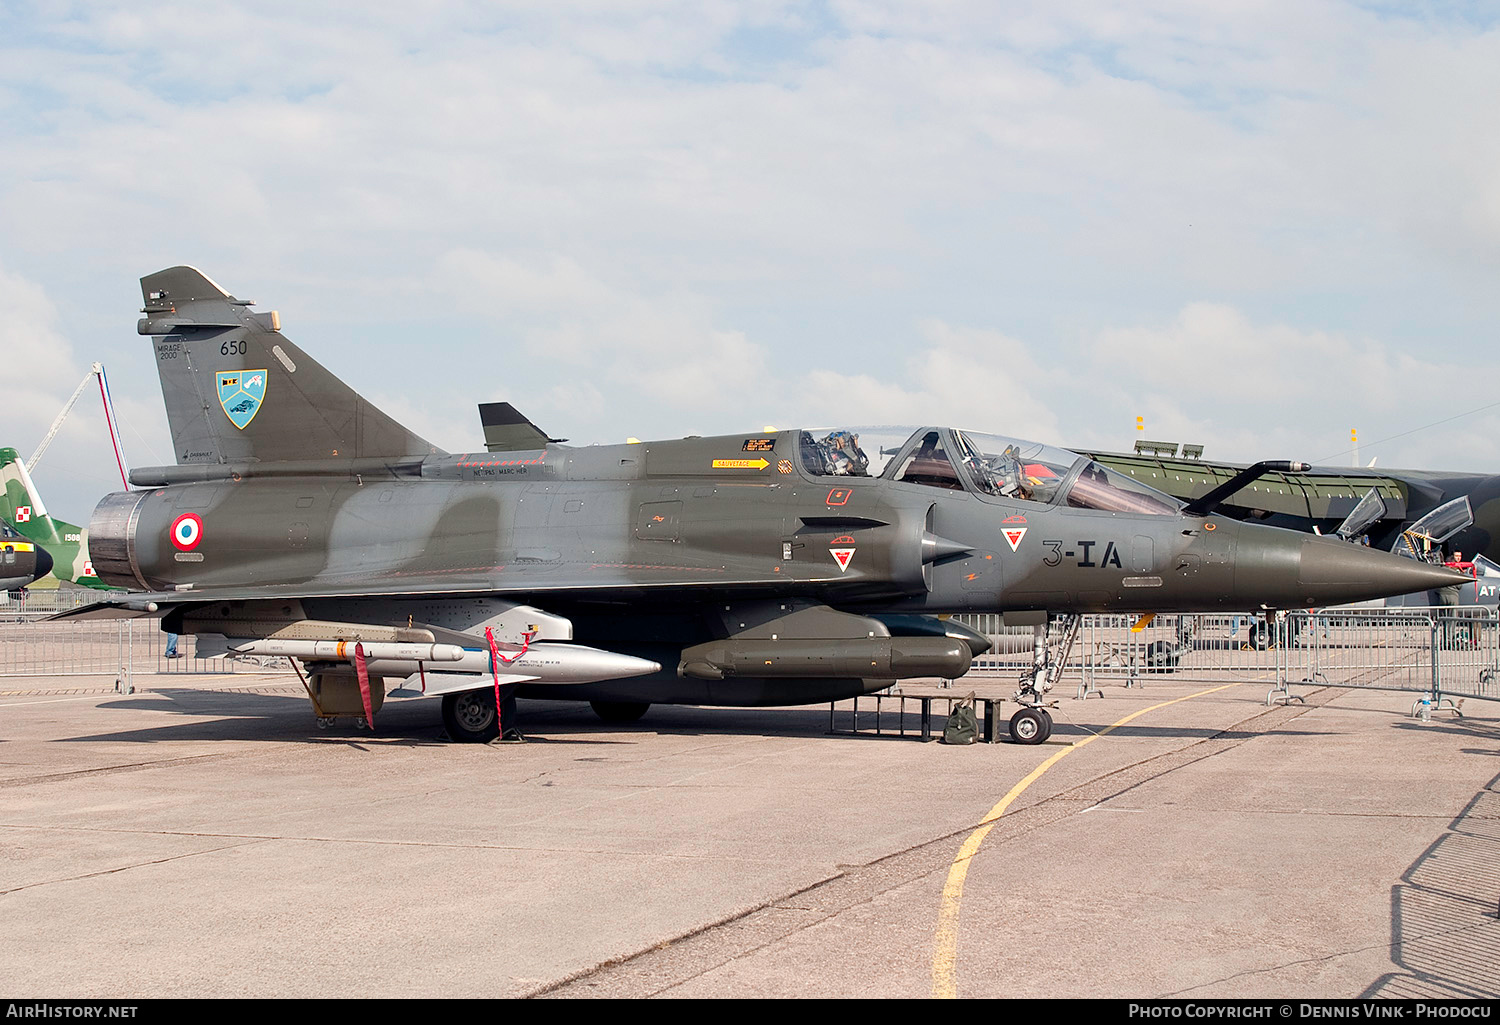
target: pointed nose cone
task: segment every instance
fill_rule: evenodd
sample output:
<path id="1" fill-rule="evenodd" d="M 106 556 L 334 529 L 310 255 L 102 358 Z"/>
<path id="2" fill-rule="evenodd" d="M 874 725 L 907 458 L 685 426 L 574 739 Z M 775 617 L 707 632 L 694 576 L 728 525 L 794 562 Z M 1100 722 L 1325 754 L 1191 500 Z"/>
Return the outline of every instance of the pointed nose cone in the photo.
<path id="1" fill-rule="evenodd" d="M 51 572 L 54 566 L 54 562 L 49 552 L 45 549 L 38 546 L 36 549 L 36 562 L 34 579 L 39 579 Z"/>
<path id="2" fill-rule="evenodd" d="M 1309 603 L 1315 605 L 1341 604 L 1429 590 L 1473 581 L 1469 576 L 1444 567 L 1435 566 L 1346 542 L 1314 537 L 1302 542 L 1297 580 L 1299 592 L 1316 600 Z"/>
<path id="3" fill-rule="evenodd" d="M 1235 591 L 1255 605 L 1279 608 L 1316 607 L 1345 604 L 1436 589 L 1473 580 L 1458 572 L 1335 539 L 1304 535 L 1281 529 L 1247 525 L 1239 540 L 1235 574 Z"/>

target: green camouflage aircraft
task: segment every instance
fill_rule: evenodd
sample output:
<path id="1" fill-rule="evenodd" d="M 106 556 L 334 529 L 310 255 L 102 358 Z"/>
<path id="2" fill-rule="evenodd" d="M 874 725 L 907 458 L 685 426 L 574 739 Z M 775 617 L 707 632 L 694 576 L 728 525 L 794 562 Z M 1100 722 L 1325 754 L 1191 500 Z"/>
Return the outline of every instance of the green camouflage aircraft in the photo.
<path id="1" fill-rule="evenodd" d="M 44 549 L 48 555 L 52 573 L 56 578 L 94 589 L 111 590 L 97 575 L 89 558 L 87 530 L 49 515 L 16 449 L 0 447 L 0 481 L 3 485 L 3 494 L 0 498 L 0 519 L 9 522 L 21 536 Z"/>
<path id="2" fill-rule="evenodd" d="M 1371 516 L 1361 518 L 1358 533 L 1366 534 L 1374 547 L 1389 551 L 1399 544 L 1402 533 L 1419 519 L 1458 497 L 1469 498 L 1473 522 L 1451 538 L 1451 548 L 1467 554 L 1480 554 L 1500 563 L 1500 475 L 1466 472 L 1324 466 L 1310 466 L 1302 471 L 1270 472 L 1221 501 L 1220 511 L 1228 517 L 1332 535 L 1366 495 L 1374 492 Z M 1176 455 L 1176 444 L 1144 442 L 1147 452 L 1121 453 L 1080 450 L 1095 460 L 1187 502 L 1199 497 L 1243 471 L 1245 466 Z"/>
<path id="3" fill-rule="evenodd" d="M 741 706 L 819 703 L 874 691 L 907 677 L 960 677 L 989 642 L 944 616 L 987 611 L 1035 630 L 1033 670 L 1021 683 L 1010 733 L 1024 744 L 1044 741 L 1053 726 L 1048 700 L 1084 613 L 1311 607 L 1380 597 L 1463 581 L 1462 575 L 1344 542 L 1217 516 L 1211 499 L 1188 505 L 1077 454 L 1016 439 L 943 427 L 830 427 L 588 447 L 557 444 L 517 415 L 494 424 L 489 453 L 445 454 L 374 407 L 281 334 L 278 314 L 257 312 L 191 267 L 176 267 L 143 277 L 144 316 L 139 322 L 158 369 L 178 464 L 133 471 L 135 490 L 105 496 L 90 521 L 90 553 L 101 582 L 135 590 L 69 615 L 163 615 L 163 629 L 196 636 L 196 651 L 290 656 L 306 662 L 314 711 L 322 722 L 341 714 L 372 721 L 387 693 L 442 695 L 444 725 L 455 740 L 487 740 L 504 731 L 515 695 L 588 700 L 605 719 L 634 720 L 653 702 Z"/>
<path id="4" fill-rule="evenodd" d="M 49 573 L 53 565 L 50 555 L 43 548 L 24 538 L 7 523 L 0 521 L 0 592 L 21 590 Z"/>

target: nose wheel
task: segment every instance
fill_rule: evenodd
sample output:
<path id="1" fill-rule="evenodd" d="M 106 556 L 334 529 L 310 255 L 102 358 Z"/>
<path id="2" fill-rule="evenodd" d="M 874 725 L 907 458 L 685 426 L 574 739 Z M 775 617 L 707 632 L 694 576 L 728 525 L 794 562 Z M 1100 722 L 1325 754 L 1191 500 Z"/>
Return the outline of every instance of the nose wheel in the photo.
<path id="1" fill-rule="evenodd" d="M 1043 743 L 1051 736 L 1053 721 L 1050 713 L 1043 707 L 1027 707 L 1020 710 L 1012 716 L 1009 726 L 1012 739 L 1015 743 L 1026 745 L 1034 745 Z"/>
<path id="2" fill-rule="evenodd" d="M 1052 717 L 1044 704 L 1047 694 L 1062 675 L 1081 624 L 1081 616 L 1074 614 L 1049 617 L 1049 623 L 1035 627 L 1033 662 L 1030 672 L 1023 676 L 1015 700 L 1023 707 L 1010 719 L 1010 731 L 1014 743 L 1026 745 L 1042 744 L 1050 737 L 1053 726 Z"/>

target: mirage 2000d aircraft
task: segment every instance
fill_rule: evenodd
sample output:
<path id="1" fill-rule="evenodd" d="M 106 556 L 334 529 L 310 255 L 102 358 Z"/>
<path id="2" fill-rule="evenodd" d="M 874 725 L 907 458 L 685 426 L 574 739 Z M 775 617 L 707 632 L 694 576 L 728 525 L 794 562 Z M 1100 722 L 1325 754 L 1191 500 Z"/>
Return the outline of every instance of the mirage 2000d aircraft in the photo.
<path id="1" fill-rule="evenodd" d="M 991 611 L 1036 629 L 1034 672 L 1022 682 L 1011 734 L 1025 744 L 1044 741 L 1053 724 L 1046 701 L 1082 612 L 1287 608 L 1336 604 L 1450 584 L 1459 574 L 1336 541 L 1226 518 L 1184 504 L 1077 454 L 1004 437 L 937 426 L 865 429 L 843 426 L 605 446 L 565 447 L 518 422 L 506 450 L 450 456 L 373 407 L 281 334 L 277 313 L 257 313 L 193 268 L 174 267 L 142 278 L 145 335 L 159 372 L 178 464 L 134 471 L 135 490 L 106 496 L 90 521 L 90 556 L 102 582 L 138 592 L 105 600 L 82 614 L 162 614 L 164 629 L 197 636 L 197 652 L 283 654 L 305 661 L 316 715 L 360 715 L 373 722 L 390 681 L 404 681 L 394 693 L 441 695 L 445 727 L 455 740 L 487 740 L 509 724 L 513 695 L 586 699 L 605 719 L 636 719 L 653 702 L 740 706 L 815 703 L 879 690 L 904 677 L 960 677 L 988 642 L 938 614 Z"/>

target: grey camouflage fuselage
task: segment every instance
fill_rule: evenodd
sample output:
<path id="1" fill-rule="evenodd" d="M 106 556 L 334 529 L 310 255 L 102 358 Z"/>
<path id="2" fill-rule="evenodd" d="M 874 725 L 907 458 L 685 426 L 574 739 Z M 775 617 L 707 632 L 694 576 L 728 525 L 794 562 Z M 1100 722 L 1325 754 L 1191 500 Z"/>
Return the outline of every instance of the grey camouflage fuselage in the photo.
<path id="1" fill-rule="evenodd" d="M 280 334 L 277 315 L 256 313 L 188 267 L 143 278 L 146 312 L 139 331 L 152 339 L 179 465 L 138 470 L 131 480 L 146 489 L 107 496 L 90 522 L 91 559 L 103 582 L 140 591 L 166 610 L 168 629 L 217 615 L 223 620 L 444 626 L 461 603 L 498 599 L 565 618 L 570 640 L 660 663 L 659 673 L 569 687 L 567 696 L 614 700 L 741 704 L 811 702 L 876 689 L 901 676 L 960 675 L 984 642 L 934 617 L 951 612 L 1000 612 L 1014 622 L 1038 623 L 1050 613 L 1307 607 L 1383 596 L 1450 582 L 1453 574 L 1348 544 L 1233 519 L 1070 505 L 1094 470 L 1085 460 L 1073 465 L 1051 502 L 1001 494 L 993 481 L 953 460 L 943 477 L 907 469 L 970 445 L 962 432 L 925 427 L 891 450 L 885 476 L 811 465 L 809 431 L 780 431 L 593 447 L 554 446 L 466 455 L 444 454 L 382 414 Z"/>

